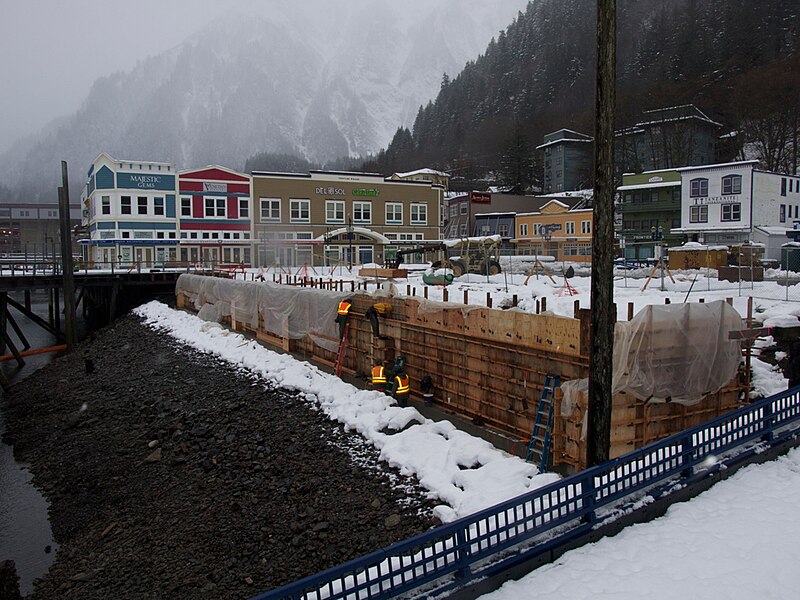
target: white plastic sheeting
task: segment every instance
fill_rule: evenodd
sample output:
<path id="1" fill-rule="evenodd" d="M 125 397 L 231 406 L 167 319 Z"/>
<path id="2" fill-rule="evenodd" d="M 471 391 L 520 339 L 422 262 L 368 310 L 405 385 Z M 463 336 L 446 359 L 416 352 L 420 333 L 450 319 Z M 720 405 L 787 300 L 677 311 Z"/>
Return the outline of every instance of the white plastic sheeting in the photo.
<path id="1" fill-rule="evenodd" d="M 622 391 L 644 401 L 670 401 L 688 405 L 695 404 L 706 395 L 717 392 L 735 376 L 741 360 L 741 347 L 739 342 L 729 339 L 729 331 L 742 329 L 743 321 L 738 312 L 726 302 L 721 300 L 716 302 L 648 306 L 639 312 L 632 321 L 617 323 L 615 330 L 613 384 L 614 392 Z"/>
<path id="2" fill-rule="evenodd" d="M 647 306 L 630 321 L 617 323 L 615 328 L 612 393 L 624 392 L 646 402 L 673 402 L 686 405 L 696 404 L 705 396 L 718 391 L 734 378 L 741 361 L 741 347 L 738 341 L 728 339 L 729 332 L 743 328 L 743 320 L 737 311 L 725 301 L 717 302 Z M 560 412 L 564 416 L 572 415 L 582 395 L 588 395 L 588 379 L 562 382 L 563 399 Z"/>
<path id="3" fill-rule="evenodd" d="M 334 352 L 338 347 L 338 326 L 335 321 L 339 302 L 353 294 L 312 288 L 300 288 L 280 285 L 269 282 L 250 282 L 188 274 L 181 274 L 176 285 L 176 291 L 184 293 L 192 302 L 201 319 L 219 322 L 227 316 L 245 324 L 252 329 L 258 329 L 260 316 L 265 331 L 281 337 L 300 339 L 308 336 L 321 347 Z"/>

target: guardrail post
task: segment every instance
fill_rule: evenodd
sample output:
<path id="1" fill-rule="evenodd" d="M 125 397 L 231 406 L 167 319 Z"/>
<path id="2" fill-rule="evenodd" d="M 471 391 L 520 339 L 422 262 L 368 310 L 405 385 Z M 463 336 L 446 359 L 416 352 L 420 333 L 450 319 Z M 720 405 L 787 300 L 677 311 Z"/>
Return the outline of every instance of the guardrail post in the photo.
<path id="1" fill-rule="evenodd" d="M 465 579 L 469 577 L 471 573 L 469 562 L 469 549 L 464 527 L 462 527 L 456 531 L 456 553 L 457 557 L 456 561 L 457 569 L 455 575 L 456 577 Z"/>
<path id="2" fill-rule="evenodd" d="M 590 473 L 581 480 L 581 489 L 582 509 L 583 515 L 581 518 L 581 522 L 591 524 L 595 523 L 596 519 L 595 507 L 596 503 L 595 498 L 596 491 L 594 483 L 594 474 Z"/>
<path id="3" fill-rule="evenodd" d="M 765 442 L 771 442 L 774 438 L 774 433 L 773 429 L 775 417 L 774 416 L 773 403 L 770 401 L 765 404 L 763 409 L 764 411 L 763 420 L 762 420 L 764 431 L 763 435 L 761 436 L 761 440 Z"/>
<path id="4" fill-rule="evenodd" d="M 682 438 L 681 462 L 685 466 L 680 475 L 685 478 L 691 477 L 694 473 L 694 466 L 692 458 L 693 452 L 694 451 L 692 439 L 692 434 L 689 434 Z"/>

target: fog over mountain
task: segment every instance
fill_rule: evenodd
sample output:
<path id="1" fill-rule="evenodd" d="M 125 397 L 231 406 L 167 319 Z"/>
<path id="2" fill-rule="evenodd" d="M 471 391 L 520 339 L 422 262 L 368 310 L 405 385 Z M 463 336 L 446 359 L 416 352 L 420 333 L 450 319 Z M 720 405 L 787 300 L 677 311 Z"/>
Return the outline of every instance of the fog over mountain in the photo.
<path id="1" fill-rule="evenodd" d="M 77 113 L 51 123 L 39 134 L 20 140 L 0 158 L 0 183 L 12 190 L 13 199 L 32 201 L 53 195 L 62 158 L 69 161 L 74 183 L 80 184 L 89 161 L 102 151 L 121 158 L 175 162 L 179 168 L 217 163 L 241 170 L 247 157 L 262 151 L 297 153 L 316 162 L 371 153 L 386 145 L 399 125 L 411 126 L 420 106 L 437 96 L 443 73 L 457 74 L 468 60 L 476 58 L 526 4 L 525 0 L 455 0 L 395 2 L 391 0 L 334 0 L 330 2 L 272 2 L 272 12 L 226 14 L 166 52 L 140 61 L 134 69 L 97 79 Z"/>

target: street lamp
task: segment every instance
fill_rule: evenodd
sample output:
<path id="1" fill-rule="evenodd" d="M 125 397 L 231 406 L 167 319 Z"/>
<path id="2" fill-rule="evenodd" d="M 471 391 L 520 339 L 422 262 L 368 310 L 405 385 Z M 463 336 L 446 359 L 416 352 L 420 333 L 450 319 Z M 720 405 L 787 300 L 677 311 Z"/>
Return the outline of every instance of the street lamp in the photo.
<path id="1" fill-rule="evenodd" d="M 352 270 L 353 262 L 353 234 L 352 217 L 348 216 L 347 235 L 349 246 L 349 254 L 348 258 L 349 270 Z"/>

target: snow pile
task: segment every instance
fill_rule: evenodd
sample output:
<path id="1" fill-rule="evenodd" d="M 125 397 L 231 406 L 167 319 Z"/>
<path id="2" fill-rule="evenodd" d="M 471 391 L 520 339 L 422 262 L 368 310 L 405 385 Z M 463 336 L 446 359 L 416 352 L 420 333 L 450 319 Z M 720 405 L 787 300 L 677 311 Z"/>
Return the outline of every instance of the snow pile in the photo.
<path id="1" fill-rule="evenodd" d="M 436 516 L 446 523 L 555 481 L 559 476 L 552 474 L 539 474 L 535 466 L 495 448 L 488 442 L 458 430 L 448 421 L 435 422 L 425 418 L 414 408 L 397 406 L 394 400 L 380 392 L 359 389 L 308 363 L 268 350 L 257 343 L 214 323 L 205 322 L 193 315 L 174 310 L 159 302 L 151 302 L 134 310 L 153 328 L 163 330 L 176 339 L 202 352 L 209 353 L 251 372 L 278 386 L 299 392 L 333 419 L 344 424 L 347 429 L 356 431 L 380 450 L 380 458 L 406 475 L 414 475 L 431 495 L 447 503 L 435 509 Z"/>
<path id="2" fill-rule="evenodd" d="M 794 449 L 785 456 L 766 464 L 749 466 L 691 501 L 673 505 L 664 517 L 627 528 L 617 535 L 569 552 L 555 563 L 541 567 L 519 581 L 509 582 L 495 592 L 482 596 L 483 600 L 520 600 L 552 597 L 573 600 L 597 600 L 601 598 L 620 600 L 674 600 L 686 598 L 724 598 L 728 600 L 752 600 L 758 598 L 796 598 L 800 587 L 800 572 L 796 567 L 796 541 L 800 533 L 800 514 L 796 509 L 796 499 L 800 494 L 800 449 Z"/>

